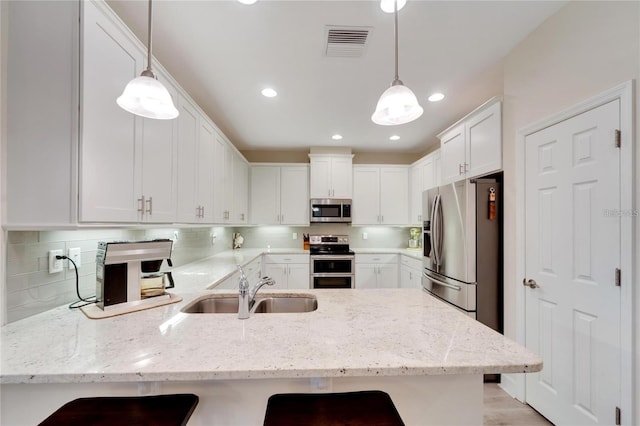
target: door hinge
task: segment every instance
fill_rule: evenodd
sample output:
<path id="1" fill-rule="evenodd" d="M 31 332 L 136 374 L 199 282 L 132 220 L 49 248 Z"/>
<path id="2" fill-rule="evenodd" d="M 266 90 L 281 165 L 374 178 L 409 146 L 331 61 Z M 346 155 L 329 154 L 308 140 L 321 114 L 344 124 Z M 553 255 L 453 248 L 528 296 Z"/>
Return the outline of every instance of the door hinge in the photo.
<path id="1" fill-rule="evenodd" d="M 621 270 L 618 268 L 616 268 L 615 271 L 615 285 L 617 286 L 621 286 Z"/>
<path id="2" fill-rule="evenodd" d="M 615 132 L 615 144 L 616 148 L 620 148 L 621 146 L 621 131 L 618 129 L 616 129 Z"/>
<path id="3" fill-rule="evenodd" d="M 615 410 L 615 425 L 621 425 L 621 409 L 618 407 L 616 407 Z"/>

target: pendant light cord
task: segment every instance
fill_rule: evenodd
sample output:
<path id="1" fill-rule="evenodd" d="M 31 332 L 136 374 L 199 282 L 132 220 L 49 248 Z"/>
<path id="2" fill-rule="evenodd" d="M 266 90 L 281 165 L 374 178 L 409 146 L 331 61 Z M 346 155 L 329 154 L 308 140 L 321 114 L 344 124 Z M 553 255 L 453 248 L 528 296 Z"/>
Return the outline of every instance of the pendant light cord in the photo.
<path id="1" fill-rule="evenodd" d="M 151 71 L 152 49 L 152 0 L 149 0 L 148 7 L 148 47 L 147 68 L 150 72 Z"/>
<path id="2" fill-rule="evenodd" d="M 395 49 L 395 77 L 394 82 L 399 80 L 398 69 L 398 15 L 397 0 L 394 0 L 394 27 Z"/>

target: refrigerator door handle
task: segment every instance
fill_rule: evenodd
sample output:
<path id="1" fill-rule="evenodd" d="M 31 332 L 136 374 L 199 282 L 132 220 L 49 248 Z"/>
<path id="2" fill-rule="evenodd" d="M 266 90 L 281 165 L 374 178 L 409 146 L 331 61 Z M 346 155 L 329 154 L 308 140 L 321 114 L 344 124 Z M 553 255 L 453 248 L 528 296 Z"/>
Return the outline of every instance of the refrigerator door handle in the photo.
<path id="1" fill-rule="evenodd" d="M 430 218 L 431 228 L 430 236 L 431 256 L 433 261 L 436 266 L 438 265 L 437 249 L 436 245 L 436 222 L 435 224 L 437 202 L 439 195 L 436 195 L 433 202 Z"/>
<path id="2" fill-rule="evenodd" d="M 462 289 L 460 286 L 447 283 L 437 279 L 423 272 L 423 276 L 433 282 L 437 284 L 457 291 L 461 291 Z"/>
<path id="3" fill-rule="evenodd" d="M 443 238 L 442 234 L 443 228 L 442 223 L 443 219 L 442 214 L 442 201 L 441 196 L 439 193 L 434 200 L 433 217 L 433 227 L 432 232 L 433 238 L 432 245 L 435 257 L 435 263 L 438 267 L 442 265 L 442 248 Z"/>

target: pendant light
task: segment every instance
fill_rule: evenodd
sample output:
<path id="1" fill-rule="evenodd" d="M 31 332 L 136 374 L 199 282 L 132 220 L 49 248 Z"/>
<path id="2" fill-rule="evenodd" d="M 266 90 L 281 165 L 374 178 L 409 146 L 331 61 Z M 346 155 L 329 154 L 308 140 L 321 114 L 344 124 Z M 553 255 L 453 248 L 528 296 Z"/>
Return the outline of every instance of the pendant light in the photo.
<path id="1" fill-rule="evenodd" d="M 175 119 L 179 114 L 173 103 L 171 96 L 167 90 L 157 79 L 151 68 L 152 52 L 152 1 L 149 0 L 148 11 L 148 35 L 147 58 L 147 68 L 142 72 L 140 76 L 135 78 L 128 83 L 121 96 L 117 98 L 117 104 L 127 111 L 140 116 L 153 119 Z"/>
<path id="2" fill-rule="evenodd" d="M 381 8 L 384 12 L 389 13 L 394 13 L 395 7 L 394 9 L 394 4 L 395 0 L 381 0 L 380 5 Z M 398 0 L 397 9 L 398 11 L 402 9 L 405 5 L 406 4 L 406 0 Z"/>
<path id="3" fill-rule="evenodd" d="M 402 83 L 398 76 L 398 9 L 397 0 L 394 0 L 394 25 L 395 47 L 395 77 L 388 89 L 383 92 L 377 104 L 376 109 L 371 118 L 374 123 L 381 125 L 398 125 L 410 122 L 420 117 L 423 112 L 423 108 L 419 105 L 416 97 L 412 91 Z"/>

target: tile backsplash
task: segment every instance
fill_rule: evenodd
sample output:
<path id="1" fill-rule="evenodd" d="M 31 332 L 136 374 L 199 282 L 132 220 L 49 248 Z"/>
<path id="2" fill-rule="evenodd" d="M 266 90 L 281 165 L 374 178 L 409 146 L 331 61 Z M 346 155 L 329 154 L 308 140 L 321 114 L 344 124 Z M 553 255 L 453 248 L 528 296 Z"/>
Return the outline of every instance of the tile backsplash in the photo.
<path id="1" fill-rule="evenodd" d="M 68 269 L 66 260 L 62 272 L 48 274 L 48 250 L 61 250 L 66 254 L 69 248 L 81 248 L 81 265 L 78 270 L 80 296 L 85 297 L 93 296 L 95 292 L 96 249 L 99 241 L 131 241 L 164 238 L 174 239 L 172 258 L 173 266 L 179 266 L 217 253 L 231 248 L 232 232 L 230 228 L 218 227 L 212 228 L 151 229 L 141 230 L 117 229 L 60 231 L 8 231 L 6 274 L 6 315 L 9 323 L 77 300 L 74 269 Z M 215 235 L 215 244 L 211 243 Z"/>
<path id="2" fill-rule="evenodd" d="M 232 248 L 232 233 L 239 232 L 244 238 L 244 248 L 303 248 L 303 234 L 330 234 L 349 235 L 351 248 L 403 248 L 408 246 L 409 227 L 355 227 L 344 224 L 315 224 L 307 227 L 277 226 L 255 226 L 235 228 L 220 227 L 204 228 L 120 229 L 57 231 L 8 231 L 6 274 L 6 302 L 5 311 L 9 323 L 77 300 L 74 269 L 68 269 L 66 260 L 62 272 L 48 274 L 48 250 L 62 250 L 66 255 L 69 248 L 81 248 L 81 265 L 79 269 L 79 291 L 83 298 L 95 295 L 95 260 L 98 241 L 129 241 L 168 238 L 174 240 L 172 259 L 174 266 L 180 266 Z M 295 232 L 298 239 L 292 238 Z M 367 240 L 362 237 L 366 232 Z"/>

